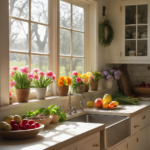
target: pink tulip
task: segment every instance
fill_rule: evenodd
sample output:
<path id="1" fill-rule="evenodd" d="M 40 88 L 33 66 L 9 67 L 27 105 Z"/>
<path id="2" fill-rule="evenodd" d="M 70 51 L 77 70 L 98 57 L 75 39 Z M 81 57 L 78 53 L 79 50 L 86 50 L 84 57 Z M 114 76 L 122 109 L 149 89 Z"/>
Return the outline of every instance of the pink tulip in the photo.
<path id="1" fill-rule="evenodd" d="M 77 77 L 76 80 L 76 82 L 81 82 L 81 78 L 79 77 Z"/>
<path id="2" fill-rule="evenodd" d="M 56 78 L 55 74 L 54 76 L 53 74 L 52 79 L 55 80 Z"/>
<path id="3" fill-rule="evenodd" d="M 46 74 L 42 71 L 40 71 L 39 74 L 40 76 L 44 76 Z"/>
<path id="4" fill-rule="evenodd" d="M 51 79 L 54 75 L 52 71 L 47 71 L 46 76 L 47 77 L 51 77 Z"/>
<path id="5" fill-rule="evenodd" d="M 28 66 L 22 66 L 24 67 L 20 67 L 20 72 L 26 74 L 30 71 L 28 71 Z"/>
<path id="6" fill-rule="evenodd" d="M 34 74 L 33 77 L 33 79 L 38 80 L 39 80 L 39 76 L 36 74 Z"/>
<path id="7" fill-rule="evenodd" d="M 33 74 L 35 71 L 37 73 L 39 70 L 40 69 L 36 68 L 32 70 Z"/>
<path id="8" fill-rule="evenodd" d="M 73 70 L 72 75 L 77 76 L 78 74 L 78 72 L 76 71 L 74 71 Z"/>
<path id="9" fill-rule="evenodd" d="M 11 77 L 14 76 L 14 71 L 11 71 L 10 75 Z"/>
<path id="10" fill-rule="evenodd" d="M 11 81 L 10 80 L 9 85 L 11 88 L 15 86 L 14 85 L 17 83 L 15 81 Z"/>
<path id="11" fill-rule="evenodd" d="M 93 74 L 89 77 L 92 79 L 95 79 L 94 75 Z"/>
<path id="12" fill-rule="evenodd" d="M 13 66 L 12 68 L 14 71 L 18 70 L 18 67 L 17 66 Z"/>
<path id="13" fill-rule="evenodd" d="M 27 74 L 27 78 L 30 79 L 34 78 L 33 77 L 33 75 L 34 74 L 31 73 Z"/>

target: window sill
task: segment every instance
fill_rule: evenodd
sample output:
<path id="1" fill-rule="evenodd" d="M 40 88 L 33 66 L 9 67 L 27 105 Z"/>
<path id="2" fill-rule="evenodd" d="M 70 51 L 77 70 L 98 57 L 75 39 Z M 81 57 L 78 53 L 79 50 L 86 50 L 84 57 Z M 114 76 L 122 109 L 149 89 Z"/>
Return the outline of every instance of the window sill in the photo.
<path id="1" fill-rule="evenodd" d="M 44 103 L 51 102 L 53 101 L 55 105 L 56 101 L 57 101 L 61 99 L 68 99 L 68 96 L 49 96 L 51 97 L 47 97 L 43 100 L 39 100 L 35 99 L 30 100 L 26 103 L 14 103 L 11 105 L 0 107 L 0 110 L 4 110 L 18 108 L 23 106 L 24 107 L 33 105 L 38 104 L 42 104 L 44 101 Z M 118 89 L 118 86 L 116 86 L 110 89 L 103 89 L 96 91 L 90 91 L 83 94 L 85 97 L 91 95 L 95 95 L 103 93 L 106 93 L 107 91 L 116 90 Z M 74 96 L 76 96 L 75 94 Z"/>

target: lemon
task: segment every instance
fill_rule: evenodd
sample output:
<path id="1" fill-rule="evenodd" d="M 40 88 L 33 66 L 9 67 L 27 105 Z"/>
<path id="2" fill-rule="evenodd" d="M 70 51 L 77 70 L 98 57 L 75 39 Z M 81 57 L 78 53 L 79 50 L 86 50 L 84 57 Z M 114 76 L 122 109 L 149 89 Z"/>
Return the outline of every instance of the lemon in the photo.
<path id="1" fill-rule="evenodd" d="M 115 101 L 110 102 L 113 103 L 116 108 L 119 104 L 119 102 Z"/>
<path id="2" fill-rule="evenodd" d="M 112 98 L 110 94 L 105 94 L 103 98 L 103 104 L 105 102 L 109 104 L 110 103 L 112 102 Z"/>
<path id="3" fill-rule="evenodd" d="M 94 104 L 92 101 L 89 101 L 86 103 L 87 107 L 92 108 Z"/>

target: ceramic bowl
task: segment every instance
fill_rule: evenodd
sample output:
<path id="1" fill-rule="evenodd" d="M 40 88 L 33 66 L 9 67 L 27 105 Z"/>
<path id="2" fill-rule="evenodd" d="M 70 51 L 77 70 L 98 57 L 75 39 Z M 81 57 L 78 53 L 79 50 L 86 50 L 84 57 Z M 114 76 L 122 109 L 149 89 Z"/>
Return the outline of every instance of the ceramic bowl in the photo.
<path id="1" fill-rule="evenodd" d="M 140 88 L 134 87 L 133 88 L 135 93 L 141 97 L 149 97 L 150 95 L 150 88 L 142 88 L 138 87 Z"/>
<path id="2" fill-rule="evenodd" d="M 49 125 L 53 118 L 52 114 L 51 116 L 50 114 L 49 118 L 41 119 L 31 119 L 35 122 L 38 122 L 45 125 L 45 126 Z"/>
<path id="3" fill-rule="evenodd" d="M 15 140 L 26 139 L 35 137 L 44 127 L 43 123 L 42 125 L 41 123 L 39 128 L 38 128 L 26 130 L 16 130 L 8 131 L 0 130 L 0 134 L 3 138 Z"/>

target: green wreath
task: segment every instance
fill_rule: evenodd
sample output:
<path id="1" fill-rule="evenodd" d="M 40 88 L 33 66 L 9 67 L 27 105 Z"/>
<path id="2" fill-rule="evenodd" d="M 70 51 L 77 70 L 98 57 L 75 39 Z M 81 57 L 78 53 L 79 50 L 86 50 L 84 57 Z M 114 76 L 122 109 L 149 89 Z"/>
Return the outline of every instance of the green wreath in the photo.
<path id="1" fill-rule="evenodd" d="M 114 38 L 114 30 L 113 30 L 111 22 L 110 22 L 107 18 L 104 22 L 99 25 L 99 41 L 101 45 L 101 46 L 106 47 L 108 47 L 110 45 Z"/>

